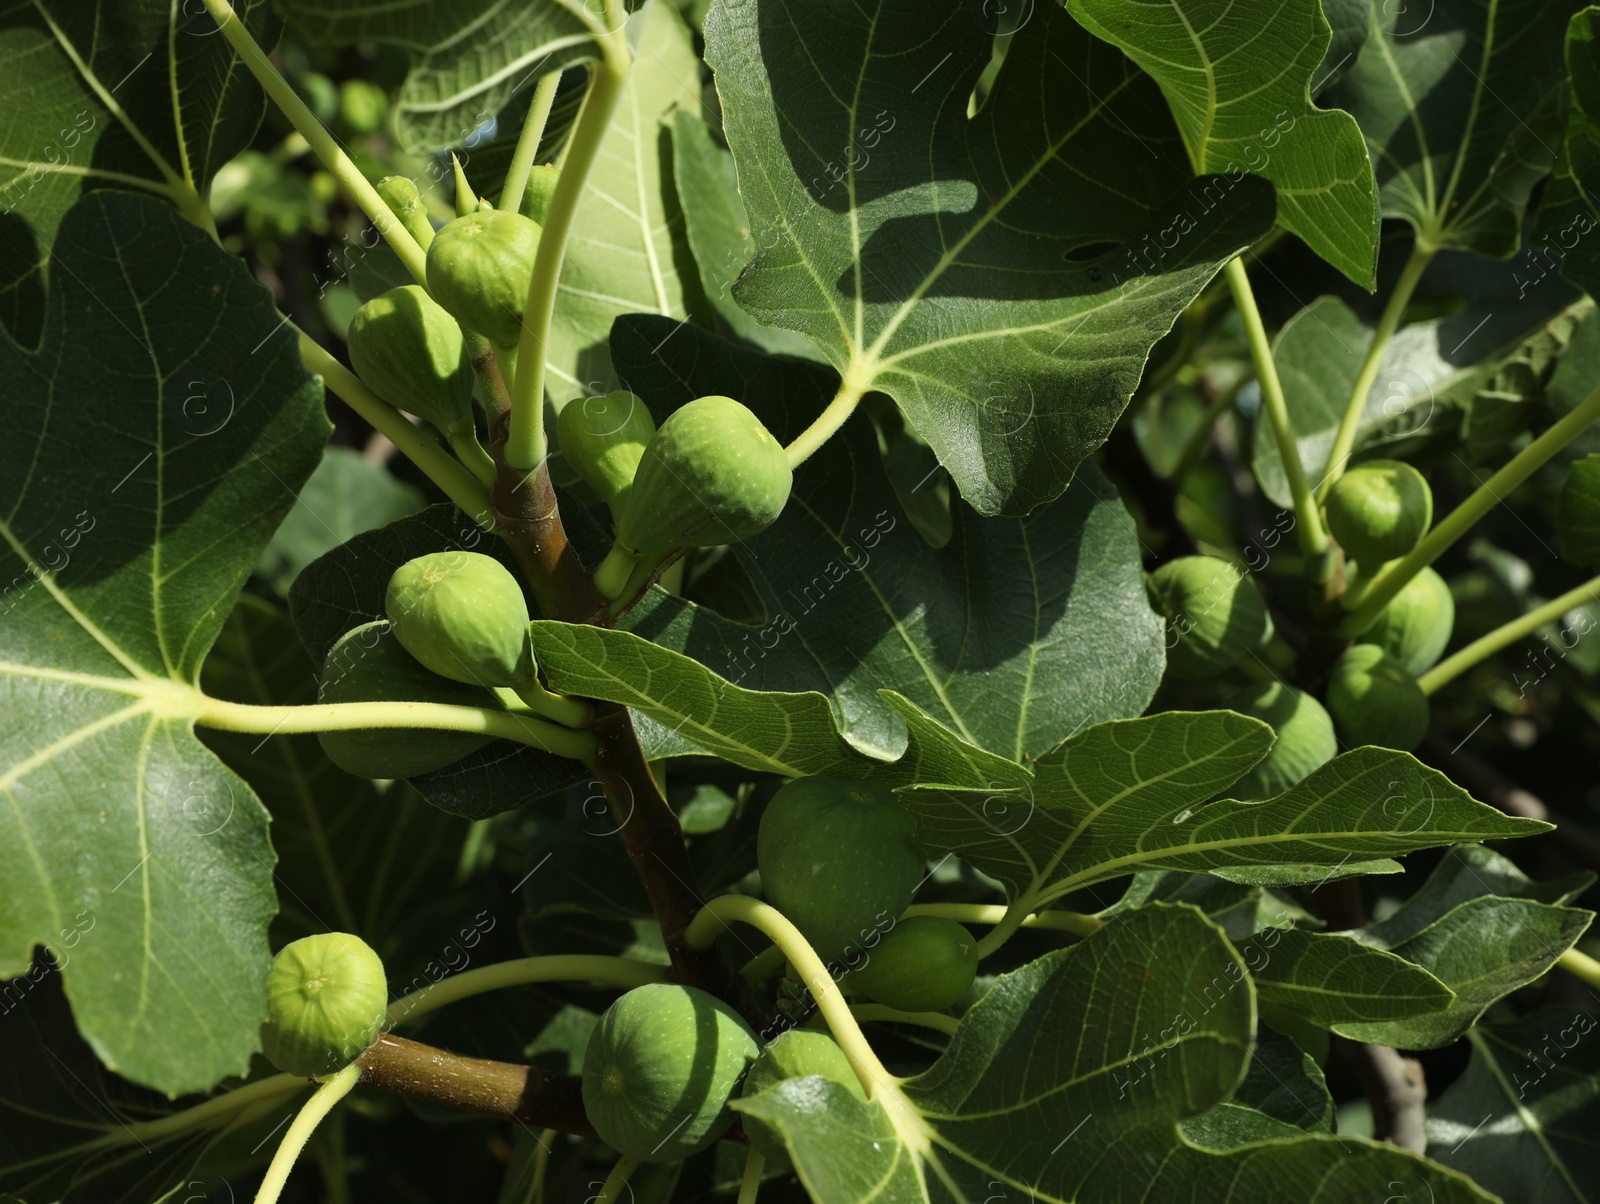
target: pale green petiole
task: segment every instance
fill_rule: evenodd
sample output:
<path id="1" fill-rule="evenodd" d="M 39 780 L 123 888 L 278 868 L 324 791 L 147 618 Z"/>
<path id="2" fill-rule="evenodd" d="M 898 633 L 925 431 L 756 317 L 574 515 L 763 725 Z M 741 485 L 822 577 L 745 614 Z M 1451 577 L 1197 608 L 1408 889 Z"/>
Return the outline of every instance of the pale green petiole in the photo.
<path id="1" fill-rule="evenodd" d="M 276 1204 L 298 1157 L 318 1125 L 359 1081 L 362 1070 L 353 1062 L 322 1082 L 291 1124 L 273 1157 L 255 1198 L 255 1204 Z"/>
<path id="2" fill-rule="evenodd" d="M 1556 621 L 1575 608 L 1600 597 L 1600 577 L 1596 577 L 1518 618 L 1502 625 L 1464 647 L 1420 676 L 1417 681 L 1425 693 L 1430 695 L 1465 671 L 1549 623 Z"/>
<path id="3" fill-rule="evenodd" d="M 561 80 L 562 70 L 558 68 L 541 77 L 534 90 L 527 116 L 505 178 L 500 200 L 500 207 L 512 212 L 519 211 L 541 139 Z"/>

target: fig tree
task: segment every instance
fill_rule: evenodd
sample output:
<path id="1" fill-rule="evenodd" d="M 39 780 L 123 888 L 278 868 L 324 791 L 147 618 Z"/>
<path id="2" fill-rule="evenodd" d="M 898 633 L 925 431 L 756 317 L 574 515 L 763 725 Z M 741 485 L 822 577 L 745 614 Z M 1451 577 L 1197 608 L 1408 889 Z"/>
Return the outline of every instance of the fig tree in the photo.
<path id="1" fill-rule="evenodd" d="M 382 200 L 425 252 L 430 245 L 434 235 L 434 230 L 428 218 L 426 206 L 415 183 L 405 176 L 389 176 L 381 179 L 375 187 Z"/>
<path id="2" fill-rule="evenodd" d="M 874 934 L 888 930 L 910 903 L 925 871 L 925 857 L 916 840 L 916 821 L 887 786 L 875 782 L 817 776 L 794 780 L 776 792 L 760 820 L 756 857 L 767 899 L 794 923 L 824 962 L 835 962 L 872 943 Z"/>
<path id="3" fill-rule="evenodd" d="M 659 983 L 634 988 L 607 1008 L 591 1034 L 583 1060 L 582 1095 L 587 1117 L 603 1141 L 621 1154 L 646 1162 L 674 1162 L 707 1148 L 727 1130 L 735 1117 L 727 1104 L 760 1050 L 756 1037 L 735 1011 L 705 991 L 675 984 Z"/>
<path id="4" fill-rule="evenodd" d="M 1334 667 L 1327 688 L 1327 706 L 1343 739 L 1350 745 L 1375 745 L 1409 752 L 1426 733 L 1429 720 L 1429 702 L 1416 680 L 1379 646 L 1358 643 L 1347 650 Z"/>
<path id="5" fill-rule="evenodd" d="M 900 920 L 867 954 L 866 962 L 848 975 L 845 984 L 876 1002 L 904 1012 L 941 1011 L 958 1002 L 973 984 L 979 962 L 977 943 L 968 930 L 952 920 L 927 916 L 916 916 Z"/>
<path id="6" fill-rule="evenodd" d="M 396 639 L 387 620 L 378 620 L 353 629 L 335 643 L 323 664 L 319 701 L 330 703 L 382 701 L 433 702 L 498 709 L 500 702 L 491 690 L 441 677 L 418 663 Z M 319 731 L 317 738 L 328 758 L 348 773 L 367 778 L 395 779 L 421 775 L 454 763 L 490 742 L 490 737 L 473 733 L 423 729 L 378 728 Z"/>
<path id="7" fill-rule="evenodd" d="M 1438 661 L 1450 639 L 1455 613 L 1453 597 L 1447 583 L 1431 568 L 1424 568 L 1403 587 L 1361 637 L 1362 642 L 1382 647 L 1409 674 L 1420 675 Z"/>
<path id="8" fill-rule="evenodd" d="M 844 1086 L 864 1102 L 865 1092 L 844 1053 L 830 1034 L 810 1029 L 788 1029 L 767 1044 L 746 1075 L 740 1094 L 744 1098 L 751 1098 L 786 1080 L 819 1076 Z M 767 1121 L 746 1114 L 744 1128 L 752 1146 L 766 1159 L 780 1167 L 789 1166 L 787 1148 L 779 1131 Z"/>
<path id="9" fill-rule="evenodd" d="M 427 252 L 426 271 L 429 290 L 440 304 L 470 330 L 499 343 L 516 343 L 521 331 L 521 322 L 540 237 L 540 225 L 518 213 L 491 209 L 468 213 L 445 224 L 436 234 Z"/>
<path id="10" fill-rule="evenodd" d="M 600 494 L 615 518 L 624 512 L 644 450 L 657 428 L 643 401 L 632 393 L 621 389 L 605 396 L 569 401 L 558 416 L 558 441 L 561 452 L 580 477 Z"/>
<path id="11" fill-rule="evenodd" d="M 1179 680 L 1202 680 L 1231 668 L 1246 652 L 1260 644 L 1268 634 L 1270 622 L 1265 603 L 1253 582 L 1225 560 L 1208 556 L 1186 556 L 1161 565 L 1148 579 L 1148 591 L 1153 608 L 1168 621 L 1167 652 L 1168 671 Z"/>
<path id="12" fill-rule="evenodd" d="M 417 284 L 396 287 L 365 303 L 352 319 L 348 339 L 351 361 L 359 375 L 382 399 L 425 420 L 447 435 L 473 430 L 472 399 L 473 377 L 459 324 Z"/>
<path id="13" fill-rule="evenodd" d="M 1419 470 L 1401 461 L 1379 460 L 1366 462 L 1348 470 L 1329 490 L 1325 505 L 1329 529 L 1344 551 L 1371 573 L 1379 564 L 1407 554 L 1430 528 L 1432 517 L 1431 490 Z"/>
<path id="14" fill-rule="evenodd" d="M 520 689 L 535 679 L 528 629 L 529 615 L 522 589 L 510 572 L 494 558 L 478 553 L 451 550 L 415 558 L 396 570 L 389 583 L 384 604 L 396 637 L 411 655 L 433 672 L 466 684 Z"/>
<path id="15" fill-rule="evenodd" d="M 1223 708 L 1266 722 L 1274 731 L 1275 741 L 1268 753 L 1227 791 L 1229 797 L 1245 801 L 1255 801 L 1275 797 L 1333 758 L 1339 751 L 1333 721 L 1320 703 L 1309 694 L 1277 682 L 1249 685 L 1220 704 Z"/>
<path id="16" fill-rule="evenodd" d="M 368 1048 L 382 1027 L 389 1000 L 383 963 L 376 953 L 360 938 L 345 932 L 313 935 L 289 943 L 276 955 L 267 979 L 267 1016 L 260 1033 L 263 1053 L 272 1064 L 285 1073 L 308 1077 L 326 1076 L 342 1069 Z"/>

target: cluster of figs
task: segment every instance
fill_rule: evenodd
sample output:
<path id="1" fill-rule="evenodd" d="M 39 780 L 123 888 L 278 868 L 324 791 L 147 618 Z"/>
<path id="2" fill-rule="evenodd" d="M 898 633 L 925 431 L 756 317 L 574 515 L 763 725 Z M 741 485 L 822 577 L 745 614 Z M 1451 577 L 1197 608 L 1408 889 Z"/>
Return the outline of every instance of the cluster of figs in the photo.
<path id="1" fill-rule="evenodd" d="M 1439 659 L 1450 639 L 1455 606 L 1448 585 L 1429 567 L 1413 577 L 1333 666 L 1325 690 L 1326 707 L 1309 693 L 1275 680 L 1248 686 L 1219 705 L 1261 720 L 1273 728 L 1277 739 L 1270 753 L 1228 792 L 1246 801 L 1270 798 L 1301 780 L 1346 746 L 1375 745 L 1410 751 L 1426 735 L 1430 704 L 1416 679 Z M 1209 681 L 1272 639 L 1273 626 L 1265 601 L 1252 579 L 1226 560 L 1198 554 L 1176 559 L 1157 568 L 1146 581 L 1152 605 L 1168 622 L 1167 674 L 1179 682 Z M 1353 564 L 1344 605 L 1354 607 L 1386 564 L 1411 552 L 1432 523 L 1432 496 L 1425 479 L 1411 464 L 1379 459 L 1350 468 L 1329 490 L 1324 507 L 1328 529 Z"/>
<path id="2" fill-rule="evenodd" d="M 756 850 L 763 892 L 828 966 L 842 991 L 904 1013 L 945 1011 L 973 991 L 979 957 L 977 941 L 953 920 L 927 915 L 903 916 L 925 878 L 927 855 L 918 840 L 916 820 L 887 786 L 874 781 L 817 776 L 792 780 L 776 792 L 762 813 Z M 707 1148 L 728 1132 L 737 1118 L 731 1101 L 759 1094 L 786 1080 L 820 1077 L 864 1099 L 868 1090 L 843 1049 L 825 1029 L 814 1026 L 787 1027 L 766 1041 L 726 1002 L 693 987 L 663 981 L 629 990 L 607 1007 L 590 1035 L 582 1066 L 582 1094 L 588 1119 L 603 1140 L 620 1153 L 644 1162 L 672 1162 Z M 350 933 L 326 933 L 299 939 L 279 951 L 269 975 L 262 1050 L 281 1071 L 309 1077 L 326 1077 L 359 1057 L 382 1031 L 389 1004 L 382 961 L 366 943 Z M 746 1115 L 743 1131 L 760 1154 L 782 1167 L 790 1156 L 781 1134 L 767 1122 Z"/>

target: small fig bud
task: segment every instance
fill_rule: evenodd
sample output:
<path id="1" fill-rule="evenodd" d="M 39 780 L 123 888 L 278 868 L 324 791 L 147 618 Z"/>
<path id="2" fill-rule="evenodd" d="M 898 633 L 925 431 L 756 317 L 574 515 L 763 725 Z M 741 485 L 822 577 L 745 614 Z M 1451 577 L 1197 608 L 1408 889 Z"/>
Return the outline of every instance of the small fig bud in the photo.
<path id="1" fill-rule="evenodd" d="M 1347 650 L 1333 668 L 1327 691 L 1327 706 L 1342 737 L 1350 745 L 1372 745 L 1408 751 L 1423 738 L 1429 723 L 1429 702 L 1416 680 L 1378 646 L 1358 643 Z"/>
<path id="2" fill-rule="evenodd" d="M 369 81 L 358 79 L 347 79 L 340 84 L 340 118 L 347 130 L 358 136 L 374 133 L 382 127 L 388 110 L 388 95 L 382 87 Z"/>
<path id="3" fill-rule="evenodd" d="M 437 302 L 469 329 L 498 343 L 515 343 L 520 335 L 522 318 L 540 238 L 540 225 L 518 213 L 491 209 L 468 213 L 449 222 L 437 232 L 427 254 L 427 285 Z"/>
<path id="4" fill-rule="evenodd" d="M 1231 668 L 1246 652 L 1260 644 L 1268 636 L 1269 620 L 1265 603 L 1253 582 L 1227 561 L 1208 556 L 1186 556 L 1161 565 L 1148 579 L 1148 591 L 1153 608 L 1167 620 L 1167 671 L 1180 680 L 1203 680 Z"/>
<path id="5" fill-rule="evenodd" d="M 532 167 L 520 208 L 521 213 L 543 226 L 547 216 L 551 199 L 561 172 L 551 164 Z"/>
<path id="6" fill-rule="evenodd" d="M 865 963 L 850 973 L 845 981 L 848 986 L 884 1006 L 907 1012 L 941 1011 L 957 1003 L 973 985 L 979 961 L 976 939 L 960 924 L 948 919 L 926 916 L 915 916 L 899 920 L 867 954 Z"/>
<path id="7" fill-rule="evenodd" d="M 1362 642 L 1382 647 L 1408 674 L 1420 675 L 1437 662 L 1448 644 L 1452 631 L 1455 612 L 1452 594 L 1447 584 L 1432 568 L 1424 568 L 1403 587 L 1361 637 Z"/>
<path id="8" fill-rule="evenodd" d="M 742 1098 L 752 1098 L 786 1080 L 819 1076 L 843 1086 L 864 1102 L 865 1091 L 844 1053 L 829 1033 L 797 1028 L 782 1032 L 764 1048 L 746 1076 L 740 1094 Z M 787 1148 L 780 1132 L 769 1122 L 746 1114 L 744 1128 L 752 1146 L 769 1161 L 780 1167 L 790 1166 Z"/>
<path id="9" fill-rule="evenodd" d="M 376 1037 L 384 1021 L 389 999 L 383 963 L 376 953 L 358 937 L 343 932 L 312 935 L 289 943 L 276 955 L 267 979 L 267 1018 L 261 1029 L 262 1052 L 274 1066 L 285 1073 L 318 1078 L 337 1072 L 364 1052 Z"/>
<path id="10" fill-rule="evenodd" d="M 645 447 L 656 431 L 654 421 L 641 399 L 629 391 L 616 391 L 605 396 L 569 401 L 558 415 L 557 430 L 560 450 L 577 474 L 601 495 L 616 518 L 624 512 Z"/>
<path id="11" fill-rule="evenodd" d="M 489 687 L 523 688 L 533 680 L 534 668 L 528 631 L 529 615 L 521 587 L 509 571 L 494 558 L 478 553 L 455 551 L 424 555 L 402 565 L 391 577 L 385 601 L 387 615 L 402 646 L 426 668 L 455 681 Z"/>
<path id="12" fill-rule="evenodd" d="M 432 242 L 434 231 L 428 218 L 426 206 L 414 181 L 402 176 L 390 176 L 382 179 L 376 186 L 376 191 L 385 204 L 418 243 L 425 252 Z"/>
<path id="13" fill-rule="evenodd" d="M 377 620 L 348 631 L 331 648 L 322 668 L 318 700 L 327 703 L 379 701 L 430 702 L 498 709 L 500 701 L 491 690 L 441 677 L 418 663 L 396 639 L 387 620 Z M 360 777 L 387 779 L 405 778 L 428 773 L 460 760 L 490 742 L 491 738 L 473 733 L 426 729 L 373 728 L 320 731 L 317 738 L 328 758 L 343 770 Z"/>
<path id="14" fill-rule="evenodd" d="M 1220 707 L 1263 721 L 1273 728 L 1276 740 L 1267 755 L 1225 792 L 1229 797 L 1245 801 L 1271 799 L 1296 784 L 1337 754 L 1338 746 L 1333 720 L 1315 697 L 1278 682 L 1248 686 L 1222 703 Z"/>
<path id="15" fill-rule="evenodd" d="M 1432 494 L 1420 471 L 1401 461 L 1380 460 L 1363 463 L 1347 471 L 1329 490 L 1325 507 L 1329 529 L 1346 553 L 1371 573 L 1379 564 L 1408 554 L 1432 525 Z"/>
<path id="16" fill-rule="evenodd" d="M 660 983 L 637 987 L 617 999 L 603 1014 L 590 1036 L 583 1060 L 582 1093 L 586 1116 L 604 1142 L 620 1153 L 643 1162 L 675 1162 L 709 1147 L 731 1126 L 734 1116 L 727 1104 L 760 1049 L 755 1036 L 737 1013 L 707 992 L 675 984 Z"/>
<path id="17" fill-rule="evenodd" d="M 471 430 L 473 376 L 458 323 L 417 284 L 395 287 L 362 305 L 352 321 L 348 338 L 351 360 L 358 374 L 379 396 L 392 405 L 421 417 L 446 434 Z"/>

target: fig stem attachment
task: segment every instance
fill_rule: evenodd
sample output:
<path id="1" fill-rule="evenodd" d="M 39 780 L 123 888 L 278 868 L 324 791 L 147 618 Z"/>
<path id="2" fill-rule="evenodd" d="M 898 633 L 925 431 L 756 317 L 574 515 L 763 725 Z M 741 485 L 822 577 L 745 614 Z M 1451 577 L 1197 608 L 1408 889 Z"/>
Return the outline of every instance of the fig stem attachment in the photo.
<path id="1" fill-rule="evenodd" d="M 426 286 L 425 253 L 332 135 L 278 71 L 233 10 L 229 0 L 204 0 L 208 10 L 239 57 L 329 170 L 350 193 L 417 282 Z"/>
<path id="2" fill-rule="evenodd" d="M 389 1006 L 385 1020 L 385 1030 L 409 1022 L 452 1003 L 490 991 L 549 982 L 589 982 L 626 989 L 670 980 L 670 967 L 612 956 L 575 954 L 526 957 L 496 963 L 450 976 L 406 994 Z"/>
<path id="3" fill-rule="evenodd" d="M 255 1198 L 255 1204 L 276 1204 L 298 1158 L 316 1128 L 361 1079 L 361 1068 L 357 1063 L 351 1063 L 324 1081 L 307 1101 L 291 1124 L 271 1161 Z"/>
<path id="4" fill-rule="evenodd" d="M 687 549 L 675 548 L 658 553 L 644 555 L 634 565 L 624 585 L 608 609 L 613 618 L 619 617 L 637 601 L 666 562 L 682 555 Z"/>
<path id="5" fill-rule="evenodd" d="M 485 530 L 492 529 L 493 521 L 489 492 L 482 483 L 424 432 L 380 398 L 350 370 L 296 326 L 292 327 L 298 336 L 301 358 L 307 370 L 321 377 L 325 385 L 392 442 L 459 507 Z"/>
<path id="6" fill-rule="evenodd" d="M 608 599 L 614 600 L 622 596 L 630 576 L 639 561 L 639 557 L 619 542 L 614 544 L 594 574 L 596 588 Z"/>
<path id="7" fill-rule="evenodd" d="M 742 922 L 758 929 L 778 946 L 801 977 L 870 1099 L 894 1087 L 898 1081 L 881 1063 L 862 1032 L 839 987 L 825 965 L 798 929 L 776 908 L 747 896 L 724 895 L 710 901 L 697 913 L 684 932 L 684 940 L 691 948 L 709 949 L 730 922 Z"/>
<path id="8" fill-rule="evenodd" d="M 844 424 L 853 414 L 867 390 L 867 385 L 852 374 L 845 377 L 835 395 L 820 415 L 785 447 L 785 453 L 791 467 L 796 467 L 820 449 Z"/>
<path id="9" fill-rule="evenodd" d="M 502 189 L 500 207 L 512 212 L 519 212 L 529 178 L 562 76 L 562 68 L 556 68 L 540 78 L 534 89 L 528 112 L 509 166 Z"/>
<path id="10" fill-rule="evenodd" d="M 958 1018 L 937 1012 L 905 1012 L 882 1005 L 869 1003 L 851 1005 L 851 1012 L 860 1023 L 877 1021 L 906 1024 L 927 1028 L 953 1036 L 959 1023 Z"/>
<path id="11" fill-rule="evenodd" d="M 613 1168 L 596 1195 L 590 1198 L 589 1204 L 615 1204 L 619 1194 L 639 1165 L 639 1161 L 628 1156 L 622 1156 Z"/>
<path id="12" fill-rule="evenodd" d="M 1365 413 L 1367 397 L 1380 369 L 1383 356 L 1411 299 L 1416 287 L 1434 255 L 1434 250 L 1419 242 L 1414 248 L 1381 315 L 1355 381 L 1328 457 L 1324 478 L 1316 489 L 1317 501 L 1325 501 L 1332 486 L 1344 472 L 1351 454 L 1361 419 Z"/>
<path id="13" fill-rule="evenodd" d="M 735 1204 L 755 1204 L 761 1184 L 766 1159 L 752 1145 L 748 1149 L 738 1194 Z"/>
<path id="14" fill-rule="evenodd" d="M 1424 693 L 1430 695 L 1472 667 L 1549 623 L 1557 621 L 1570 610 L 1600 598 L 1600 577 L 1596 577 L 1516 619 L 1501 625 L 1458 651 L 1421 675 L 1417 680 Z"/>
<path id="15" fill-rule="evenodd" d="M 493 459 L 479 441 L 475 430 L 464 424 L 459 428 L 452 431 L 446 436 L 458 459 L 486 488 L 492 488 L 497 476 L 497 472 Z"/>
<path id="16" fill-rule="evenodd" d="M 571 759 L 587 762 L 596 753 L 597 741 L 591 733 L 563 727 L 539 718 L 490 709 L 440 703 L 385 701 L 269 706 L 236 703 L 213 698 L 195 689 L 192 708 L 184 708 L 184 714 L 198 724 L 222 730 L 268 734 L 294 734 L 324 731 L 390 728 L 421 728 L 479 733 L 509 739 Z"/>
<path id="17" fill-rule="evenodd" d="M 534 713 L 568 728 L 579 729 L 586 727 L 592 717 L 592 712 L 586 704 L 576 699 L 550 691 L 535 679 L 527 684 L 516 688 L 515 693 Z"/>
<path id="18" fill-rule="evenodd" d="M 904 912 L 902 917 L 927 916 L 948 919 L 965 924 L 1000 925 L 1011 910 L 1002 905 L 952 903 L 914 904 Z M 1102 926 L 1101 920 L 1092 915 L 1062 910 L 1026 912 L 1014 927 L 1065 932 L 1086 938 Z"/>
<path id="19" fill-rule="evenodd" d="M 1596 389 L 1572 410 L 1526 446 L 1448 514 L 1409 552 L 1376 578 L 1361 602 L 1340 625 L 1340 633 L 1354 637 L 1367 630 L 1385 607 L 1416 574 L 1430 565 L 1484 516 L 1600 416 L 1600 388 Z"/>
<path id="20" fill-rule="evenodd" d="M 626 83 L 633 60 L 623 28 L 623 15 L 616 0 L 605 0 L 604 27 L 592 26 L 602 57 L 591 65 L 592 75 L 589 90 L 567 143 L 562 169 L 544 221 L 524 309 L 517 361 L 510 392 L 511 406 L 509 428 L 503 454 L 510 467 L 526 472 L 536 469 L 546 457 L 548 448 L 544 427 L 544 389 L 548 340 L 556 290 L 579 202 Z"/>
<path id="21" fill-rule="evenodd" d="M 1591 987 L 1600 988 L 1600 962 L 1574 948 L 1570 948 L 1560 955 L 1557 964 Z"/>
<path id="22" fill-rule="evenodd" d="M 1308 564 L 1321 563 L 1329 543 L 1318 506 L 1299 456 L 1285 397 L 1265 329 L 1243 261 L 1235 256 L 1224 269 L 1244 331 L 1261 390 L 1263 408 L 1271 425 L 1293 501 L 1300 544 Z"/>

